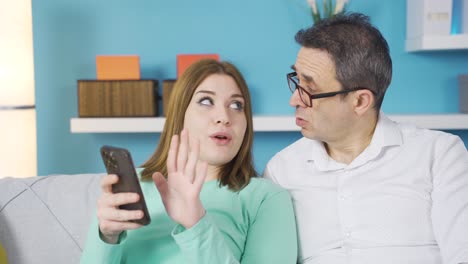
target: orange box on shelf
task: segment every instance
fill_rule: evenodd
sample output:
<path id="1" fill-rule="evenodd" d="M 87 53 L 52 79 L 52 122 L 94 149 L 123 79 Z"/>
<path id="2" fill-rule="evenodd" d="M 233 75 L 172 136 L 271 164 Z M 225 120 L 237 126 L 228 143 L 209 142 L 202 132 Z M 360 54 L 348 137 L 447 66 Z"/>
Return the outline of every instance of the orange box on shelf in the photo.
<path id="1" fill-rule="evenodd" d="M 135 55 L 96 55 L 96 70 L 97 80 L 140 80 L 140 61 L 139 56 Z"/>
<path id="2" fill-rule="evenodd" d="M 181 54 L 177 55 L 177 78 L 181 78 L 180 77 L 187 68 L 193 63 L 201 59 L 211 58 L 219 61 L 220 57 L 218 54 Z"/>

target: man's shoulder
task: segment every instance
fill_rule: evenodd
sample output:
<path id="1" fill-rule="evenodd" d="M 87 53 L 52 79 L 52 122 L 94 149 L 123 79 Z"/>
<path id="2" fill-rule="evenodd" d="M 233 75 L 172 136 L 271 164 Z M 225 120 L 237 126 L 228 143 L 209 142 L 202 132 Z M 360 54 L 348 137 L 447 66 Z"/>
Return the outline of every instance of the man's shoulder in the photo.
<path id="1" fill-rule="evenodd" d="M 429 144 L 429 145 L 448 142 L 449 141 L 454 141 L 459 140 L 459 137 L 456 135 L 442 131 L 423 128 L 421 128 L 411 124 L 397 123 L 399 128 L 402 133 L 404 142 L 409 143 L 412 141 L 422 142 L 423 141 Z"/>
<path id="2" fill-rule="evenodd" d="M 300 160 L 304 160 L 305 157 L 312 157 L 314 150 L 314 148 L 318 147 L 318 142 L 314 140 L 309 139 L 304 136 L 293 143 L 278 152 L 271 158 L 267 164 L 267 170 L 274 170 L 276 173 L 283 169 L 287 169 L 288 167 L 293 166 Z"/>
<path id="3" fill-rule="evenodd" d="M 289 145 L 275 154 L 271 160 L 280 159 L 284 157 L 287 157 L 296 156 L 299 152 L 302 156 L 306 151 L 310 151 L 314 141 L 305 137 L 302 137 L 293 143 Z"/>

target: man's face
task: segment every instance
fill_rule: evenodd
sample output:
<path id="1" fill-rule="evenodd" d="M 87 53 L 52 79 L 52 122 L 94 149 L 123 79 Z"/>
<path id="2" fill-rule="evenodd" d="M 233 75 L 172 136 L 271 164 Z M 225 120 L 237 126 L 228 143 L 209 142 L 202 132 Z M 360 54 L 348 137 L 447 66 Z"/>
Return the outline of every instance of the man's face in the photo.
<path id="1" fill-rule="evenodd" d="M 338 141 L 346 136 L 351 129 L 353 119 L 351 93 L 343 99 L 340 95 L 312 100 L 312 107 L 307 107 L 301 99 L 297 89 L 290 98 L 290 105 L 296 108 L 296 124 L 302 128 L 301 132 L 305 137 L 326 142 Z M 297 56 L 296 64 L 293 67 L 297 73 L 297 77 L 299 81 L 299 85 L 312 95 L 322 93 L 333 92 L 342 90 L 342 87 L 336 78 L 336 71 L 334 63 L 327 52 L 322 50 L 310 48 L 301 48 Z"/>

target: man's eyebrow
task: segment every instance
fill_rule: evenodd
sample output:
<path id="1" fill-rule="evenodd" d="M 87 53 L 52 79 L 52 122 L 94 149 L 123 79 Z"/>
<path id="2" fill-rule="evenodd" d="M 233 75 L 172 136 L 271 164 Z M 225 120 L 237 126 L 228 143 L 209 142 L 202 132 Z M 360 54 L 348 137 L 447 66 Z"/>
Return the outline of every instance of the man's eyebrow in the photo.
<path id="1" fill-rule="evenodd" d="M 315 84 L 313 77 L 309 75 L 306 75 L 302 73 L 300 74 L 301 76 L 305 81 L 309 83 L 313 83 Z M 296 73 L 297 71 L 297 70 L 294 64 L 293 66 L 292 64 L 291 69 L 294 70 Z"/>
<path id="2" fill-rule="evenodd" d="M 301 74 L 301 75 L 305 80 L 307 83 L 313 83 L 315 84 L 313 77 L 309 75 Z"/>

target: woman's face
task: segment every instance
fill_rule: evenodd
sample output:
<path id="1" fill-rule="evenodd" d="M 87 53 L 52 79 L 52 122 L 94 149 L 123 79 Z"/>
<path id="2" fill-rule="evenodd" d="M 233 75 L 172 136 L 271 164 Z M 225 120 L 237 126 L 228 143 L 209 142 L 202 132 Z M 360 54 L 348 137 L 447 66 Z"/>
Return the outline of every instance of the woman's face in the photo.
<path id="1" fill-rule="evenodd" d="M 237 154 L 243 141 L 247 125 L 246 116 L 244 112 L 245 99 L 233 78 L 227 75 L 221 74 L 214 74 L 207 77 L 196 89 L 185 113 L 184 128 L 187 129 L 191 140 L 198 139 L 200 143 L 200 159 L 207 162 L 210 166 L 221 166 L 231 161 Z"/>

